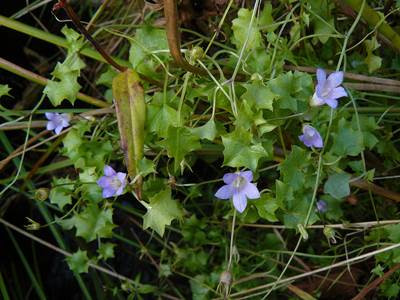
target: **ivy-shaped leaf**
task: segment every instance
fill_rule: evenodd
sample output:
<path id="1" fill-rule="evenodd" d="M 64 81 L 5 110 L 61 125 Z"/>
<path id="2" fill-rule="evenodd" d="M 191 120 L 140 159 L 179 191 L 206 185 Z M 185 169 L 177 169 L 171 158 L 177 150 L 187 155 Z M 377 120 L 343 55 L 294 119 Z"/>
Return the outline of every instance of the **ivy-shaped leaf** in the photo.
<path id="1" fill-rule="evenodd" d="M 81 184 L 79 188 L 81 192 L 84 199 L 87 200 L 98 202 L 99 201 L 103 198 L 101 188 L 97 185 L 97 181 L 99 176 L 96 174 L 95 167 L 88 167 L 90 168 L 86 168 L 81 172 L 79 174 L 79 180 Z"/>
<path id="2" fill-rule="evenodd" d="M 76 227 L 76 236 L 79 236 L 83 238 L 88 242 L 92 241 L 98 238 L 108 238 L 112 236 L 112 230 L 115 226 L 112 221 L 113 209 L 109 207 L 104 209 L 99 209 L 98 205 L 94 203 L 90 203 L 87 207 L 84 208 L 82 212 L 75 214 L 72 218 L 65 220 L 59 221 L 59 222 L 63 228 L 69 230 Z"/>
<path id="3" fill-rule="evenodd" d="M 352 125 L 343 118 L 338 121 L 337 133 L 333 133 L 333 143 L 331 151 L 339 156 L 356 156 L 360 154 L 364 149 L 362 132 L 357 131 L 353 130 Z"/>
<path id="4" fill-rule="evenodd" d="M 175 171 L 182 169 L 184 159 L 187 154 L 201 147 L 198 137 L 192 134 L 188 128 L 182 127 L 168 127 L 167 137 L 160 143 L 167 149 L 167 153 L 169 157 L 174 158 L 174 167 Z"/>
<path id="5" fill-rule="evenodd" d="M 75 102 L 77 94 L 81 87 L 77 80 L 80 75 L 80 70 L 85 67 L 85 63 L 80 58 L 78 54 L 79 49 L 83 46 L 83 41 L 78 33 L 71 29 L 65 26 L 62 30 L 62 32 L 67 38 L 68 51 L 66 59 L 63 63 L 57 63 L 56 67 L 52 74 L 56 80 L 49 80 L 43 93 L 46 94 L 54 106 L 60 105 L 63 100 L 66 99 L 72 104 Z"/>
<path id="6" fill-rule="evenodd" d="M 89 264 L 89 259 L 87 255 L 87 251 L 83 251 L 79 249 L 78 251 L 74 253 L 69 257 L 65 258 L 68 264 L 70 269 L 74 272 L 79 274 L 80 273 L 86 273 L 88 272 Z"/>
<path id="7" fill-rule="evenodd" d="M 173 108 L 166 104 L 156 105 L 158 104 L 149 104 L 147 111 L 147 119 L 146 117 L 147 128 L 152 132 L 157 133 L 159 137 L 166 137 L 169 126 L 178 126 L 177 117 L 177 111 Z"/>
<path id="8" fill-rule="evenodd" d="M 375 36 L 370 40 L 368 40 L 364 41 L 365 46 L 367 54 L 367 55 L 364 61 L 367 64 L 369 73 L 372 73 L 381 67 L 382 63 L 382 58 L 374 54 L 373 51 L 374 51 L 380 47 L 380 45 Z"/>
<path id="9" fill-rule="evenodd" d="M 171 198 L 171 190 L 168 188 L 151 197 L 149 203 L 142 201 L 140 202 L 146 207 L 147 211 L 143 218 L 144 221 L 143 226 L 144 229 L 150 228 L 154 230 L 161 236 L 163 236 L 166 226 L 171 224 L 174 219 L 181 219 L 183 215 L 182 210 L 180 206 L 177 201 Z"/>
<path id="10" fill-rule="evenodd" d="M 234 167 L 246 167 L 254 171 L 256 170 L 258 163 L 259 159 L 263 157 L 267 157 L 268 153 L 260 143 L 256 143 L 252 142 L 252 134 L 248 131 L 242 130 L 241 128 L 237 128 L 235 131 L 226 135 L 222 136 L 222 140 L 224 147 L 223 153 L 224 157 L 224 165 Z"/>
<path id="11" fill-rule="evenodd" d="M 341 199 L 349 195 L 350 195 L 350 191 L 349 182 L 351 175 L 344 173 L 338 173 L 340 174 L 335 174 L 330 176 L 324 185 L 324 193 L 331 195 L 333 198 L 337 199 Z"/>
<path id="12" fill-rule="evenodd" d="M 242 95 L 242 99 L 247 100 L 249 104 L 253 105 L 259 109 L 266 109 L 272 111 L 273 109 L 273 101 L 277 98 L 270 88 L 266 86 L 260 81 L 255 81 L 251 83 L 244 85 L 246 89 L 246 93 Z"/>
<path id="13" fill-rule="evenodd" d="M 101 259 L 106 260 L 114 257 L 114 249 L 116 246 L 116 244 L 112 243 L 102 243 L 97 251 L 99 255 L 98 258 Z"/>
<path id="14" fill-rule="evenodd" d="M 279 207 L 278 201 L 267 194 L 263 194 L 260 199 L 255 200 L 250 202 L 250 204 L 254 204 L 260 217 L 269 221 L 270 222 L 274 222 L 278 221 L 277 216 L 276 218 L 275 212 Z"/>
<path id="15" fill-rule="evenodd" d="M 8 85 L 6 85 L 0 84 L 0 98 L 4 96 L 12 96 L 9 93 L 11 89 L 11 87 L 10 89 Z"/>
<path id="16" fill-rule="evenodd" d="M 49 197 L 51 203 L 57 205 L 61 210 L 65 205 L 73 203 L 72 202 L 72 197 L 71 195 L 74 189 L 74 185 L 72 181 L 68 178 L 59 178 L 53 180 L 53 187 L 50 192 Z"/>
<path id="17" fill-rule="evenodd" d="M 304 186 L 306 178 L 305 173 L 305 169 L 310 163 L 310 153 L 307 151 L 297 146 L 293 146 L 291 153 L 287 157 L 281 164 L 279 168 L 284 183 L 288 184 L 295 191 L 300 189 Z"/>

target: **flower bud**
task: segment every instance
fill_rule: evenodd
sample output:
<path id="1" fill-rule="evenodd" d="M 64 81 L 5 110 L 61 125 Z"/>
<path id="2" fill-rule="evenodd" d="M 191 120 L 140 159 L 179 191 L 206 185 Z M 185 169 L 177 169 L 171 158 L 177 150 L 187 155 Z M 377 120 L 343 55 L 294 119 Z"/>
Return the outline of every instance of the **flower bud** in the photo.
<path id="1" fill-rule="evenodd" d="M 204 52 L 202 48 L 198 46 L 196 46 L 191 49 L 189 55 L 190 57 L 190 61 L 195 62 L 197 60 L 202 58 L 204 54 Z"/>
<path id="2" fill-rule="evenodd" d="M 27 217 L 26 219 L 28 220 L 29 224 L 25 225 L 24 227 L 28 230 L 32 231 L 39 230 L 41 226 L 39 223 Z"/>
<path id="3" fill-rule="evenodd" d="M 230 286 L 232 282 L 232 275 L 229 271 L 225 271 L 221 273 L 220 278 L 220 283 L 224 284 L 225 285 Z"/>
<path id="4" fill-rule="evenodd" d="M 301 236 L 302 236 L 303 240 L 307 240 L 309 236 L 308 237 L 308 233 L 302 224 L 298 224 L 297 226 Z"/>
<path id="5" fill-rule="evenodd" d="M 38 201 L 45 201 L 49 196 L 49 189 L 47 188 L 40 188 L 36 190 L 34 195 L 34 199 Z"/>
<path id="6" fill-rule="evenodd" d="M 330 242 L 334 244 L 336 244 L 336 242 L 337 242 L 335 237 L 336 235 L 336 233 L 334 229 L 330 227 L 325 227 L 323 230 L 323 232 L 325 236 L 328 240 Z"/>
<path id="7" fill-rule="evenodd" d="M 263 79 L 263 77 L 258 73 L 253 73 L 251 77 L 251 81 L 255 82 L 260 81 L 264 80 Z"/>

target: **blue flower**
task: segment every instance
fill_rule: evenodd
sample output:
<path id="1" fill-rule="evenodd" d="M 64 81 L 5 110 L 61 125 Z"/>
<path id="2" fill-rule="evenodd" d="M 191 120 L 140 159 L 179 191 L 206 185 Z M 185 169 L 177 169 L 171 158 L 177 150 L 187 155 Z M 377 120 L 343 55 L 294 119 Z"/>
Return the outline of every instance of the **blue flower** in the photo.
<path id="1" fill-rule="evenodd" d="M 70 115 L 69 117 L 69 115 L 65 113 L 61 114 L 58 113 L 46 112 L 45 115 L 48 120 L 47 127 L 46 125 L 47 130 L 54 130 L 55 133 L 58 134 L 62 131 L 62 129 L 69 126 Z"/>
<path id="2" fill-rule="evenodd" d="M 304 144 L 304 145 L 310 148 L 313 147 L 318 148 L 322 148 L 323 146 L 323 141 L 321 136 L 317 130 L 313 127 L 309 125 L 304 125 L 303 128 L 303 134 L 299 136 L 300 142 L 301 140 Z"/>
<path id="3" fill-rule="evenodd" d="M 343 97 L 347 96 L 347 93 L 344 88 L 340 86 L 343 81 L 343 72 L 334 72 L 330 74 L 327 79 L 326 72 L 322 69 L 317 69 L 317 83 L 314 94 L 310 102 L 310 106 L 320 106 L 324 104 L 328 105 L 332 108 L 336 108 L 338 104 L 337 99 Z"/>
<path id="4" fill-rule="evenodd" d="M 111 167 L 107 165 L 104 168 L 104 176 L 101 177 L 97 182 L 98 185 L 103 189 L 102 194 L 104 198 L 108 198 L 113 196 L 117 196 L 122 194 L 125 187 L 127 183 L 127 178 L 126 180 L 127 175 L 126 173 L 118 172 L 118 173 Z"/>
<path id="5" fill-rule="evenodd" d="M 328 209 L 328 205 L 327 204 L 324 200 L 319 200 L 318 202 L 317 200 L 316 207 L 317 207 L 316 210 L 321 213 L 325 213 Z"/>
<path id="6" fill-rule="evenodd" d="M 220 199 L 230 199 L 232 198 L 234 206 L 238 212 L 242 213 L 245 209 L 247 205 L 247 198 L 251 199 L 255 199 L 260 198 L 260 194 L 255 184 L 251 183 L 253 179 L 253 175 L 251 171 L 243 171 L 245 172 L 228 173 L 223 176 L 223 180 L 226 185 L 222 186 L 216 193 L 215 196 Z"/>

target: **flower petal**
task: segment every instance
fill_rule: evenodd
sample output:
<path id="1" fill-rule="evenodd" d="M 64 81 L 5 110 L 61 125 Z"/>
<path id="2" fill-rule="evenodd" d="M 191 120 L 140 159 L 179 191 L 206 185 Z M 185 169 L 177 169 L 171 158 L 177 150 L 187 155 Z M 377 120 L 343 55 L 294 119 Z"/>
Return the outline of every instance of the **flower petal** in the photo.
<path id="1" fill-rule="evenodd" d="M 324 83 L 326 80 L 326 73 L 323 69 L 319 68 L 318 68 L 316 72 L 317 78 L 318 85 L 319 84 L 324 84 Z"/>
<path id="2" fill-rule="evenodd" d="M 243 192 L 246 194 L 247 198 L 252 199 L 256 199 L 260 198 L 260 194 L 255 184 L 251 183 L 248 183 L 242 191 Z"/>
<path id="3" fill-rule="evenodd" d="M 55 122 L 51 121 L 49 121 L 48 123 L 47 121 L 46 129 L 49 130 L 53 130 L 58 126 L 56 126 Z"/>
<path id="4" fill-rule="evenodd" d="M 335 108 L 337 107 L 338 103 L 339 102 L 335 99 L 326 99 L 326 104 L 332 108 L 336 109 Z"/>
<path id="5" fill-rule="evenodd" d="M 343 87 L 337 87 L 333 89 L 331 93 L 332 98 L 336 98 L 335 99 L 343 97 L 347 97 L 347 93 Z"/>
<path id="6" fill-rule="evenodd" d="M 54 130 L 56 134 L 60 134 L 61 130 L 62 132 L 63 127 L 59 125 L 54 129 Z"/>
<path id="7" fill-rule="evenodd" d="M 52 121 L 54 117 L 57 116 L 57 113 L 50 112 L 46 112 L 45 115 L 47 119 L 51 121 L 51 119 Z"/>
<path id="8" fill-rule="evenodd" d="M 103 198 L 107 198 L 111 197 L 115 195 L 115 190 L 112 188 L 105 188 L 104 190 L 103 188 L 102 196 L 103 194 Z"/>
<path id="9" fill-rule="evenodd" d="M 239 213 L 242 213 L 245 209 L 247 205 L 247 199 L 244 193 L 234 193 L 233 196 L 233 204 L 236 209 Z"/>
<path id="10" fill-rule="evenodd" d="M 104 174 L 107 176 L 114 176 L 116 175 L 116 171 L 110 166 L 109 165 L 105 165 L 104 168 Z"/>
<path id="11" fill-rule="evenodd" d="M 122 184 L 123 187 L 125 187 L 126 183 L 126 178 L 127 174 L 122 172 L 118 172 L 116 175 L 119 180 Z"/>
<path id="12" fill-rule="evenodd" d="M 102 176 L 97 182 L 98 185 L 102 188 L 106 188 L 110 186 L 110 178 L 106 176 Z"/>
<path id="13" fill-rule="evenodd" d="M 319 97 L 317 91 L 313 94 L 313 95 L 311 99 L 310 100 L 310 106 L 320 106 L 324 104 L 325 102 L 325 100 L 324 99 Z"/>
<path id="14" fill-rule="evenodd" d="M 342 84 L 343 81 L 344 73 L 340 71 L 338 72 L 334 72 L 329 75 L 327 79 L 327 83 L 330 88 L 334 88 Z"/>
<path id="15" fill-rule="evenodd" d="M 244 177 L 248 182 L 251 182 L 253 179 L 253 175 L 252 171 L 242 171 L 244 172 L 240 172 L 240 176 Z"/>
<path id="16" fill-rule="evenodd" d="M 229 185 L 224 185 L 215 193 L 215 197 L 216 197 L 220 199 L 230 199 L 232 197 L 233 193 L 233 188 Z"/>
<path id="17" fill-rule="evenodd" d="M 234 173 L 227 173 L 223 176 L 223 180 L 225 184 L 230 184 L 237 178 L 238 174 Z"/>

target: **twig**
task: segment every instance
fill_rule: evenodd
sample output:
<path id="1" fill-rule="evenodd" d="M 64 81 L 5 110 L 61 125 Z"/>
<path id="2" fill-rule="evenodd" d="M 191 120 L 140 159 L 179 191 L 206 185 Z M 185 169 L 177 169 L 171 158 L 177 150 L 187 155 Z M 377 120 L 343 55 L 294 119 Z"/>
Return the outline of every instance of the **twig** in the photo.
<path id="1" fill-rule="evenodd" d="M 48 79 L 28 70 L 25 69 L 11 62 L 0 57 L 0 68 L 4 69 L 10 72 L 27 79 L 31 81 L 44 86 L 47 85 Z M 108 107 L 111 105 L 104 101 L 97 99 L 79 92 L 76 98 L 82 101 L 93 105 L 99 107 Z"/>
<path id="2" fill-rule="evenodd" d="M 69 4 L 67 0 L 59 0 L 53 7 L 53 12 L 61 8 L 64 9 L 67 14 L 76 27 L 95 48 L 108 63 L 121 72 L 124 72 L 127 68 L 119 64 L 107 53 L 105 51 L 100 45 L 90 34 L 86 29 L 81 23 L 79 18 L 73 9 Z"/>
<path id="3" fill-rule="evenodd" d="M 356 73 L 344 72 L 344 76 L 345 78 L 354 80 L 359 81 L 369 82 L 377 84 L 389 85 L 398 86 L 400 87 L 400 82 L 399 80 L 389 79 L 382 78 L 357 74 Z M 288 65 L 284 65 L 284 69 L 288 70 L 305 72 L 310 73 L 316 73 L 317 68 L 313 67 L 300 66 Z M 329 74 L 335 72 L 334 70 L 326 69 L 326 73 Z"/>
<path id="4" fill-rule="evenodd" d="M 17 232 L 46 247 L 67 257 L 71 257 L 72 254 L 62 249 L 55 246 L 50 243 L 27 232 L 1 218 L 0 219 L 0 223 Z M 127 277 L 112 271 L 106 268 L 97 265 L 89 261 L 88 266 L 101 272 L 109 275 L 119 280 L 128 282 L 134 286 L 139 286 L 140 288 L 140 284 Z M 160 296 L 170 299 L 177 300 L 181 300 L 175 297 L 168 294 L 162 293 Z"/>
<path id="5" fill-rule="evenodd" d="M 192 65 L 187 62 L 183 57 L 181 53 L 181 48 L 180 35 L 178 27 L 178 12 L 177 7 L 176 0 L 164 0 L 164 13 L 166 21 L 166 25 L 167 37 L 170 52 L 174 60 L 178 66 L 190 72 L 197 74 L 204 75 L 208 74 L 202 69 Z"/>
<path id="6" fill-rule="evenodd" d="M 353 300 L 360 300 L 365 299 L 368 293 L 375 289 L 381 284 L 388 278 L 396 271 L 400 269 L 400 264 L 397 264 L 384 274 L 384 275 L 377 278 L 373 281 L 367 286 L 362 289 L 356 296 L 351 299 Z"/>
<path id="7" fill-rule="evenodd" d="M 308 272 L 283 279 L 278 282 L 274 282 L 262 285 L 242 291 L 231 294 L 231 297 L 239 296 L 260 290 L 264 290 L 278 284 L 287 284 L 294 281 L 316 274 L 335 268 L 362 261 L 370 258 L 378 254 L 393 250 L 400 247 L 400 242 L 392 245 L 385 247 L 348 259 L 339 262 L 331 265 L 327 266 Z M 216 299 L 221 299 L 220 297 Z"/>

